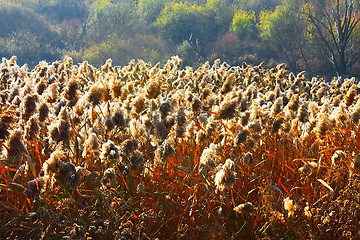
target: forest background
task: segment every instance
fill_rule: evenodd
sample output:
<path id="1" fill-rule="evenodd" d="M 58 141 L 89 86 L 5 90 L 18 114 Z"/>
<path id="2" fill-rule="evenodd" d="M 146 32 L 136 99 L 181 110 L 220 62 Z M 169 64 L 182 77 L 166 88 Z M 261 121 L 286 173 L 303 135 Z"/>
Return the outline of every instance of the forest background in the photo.
<path id="1" fill-rule="evenodd" d="M 329 78 L 342 75 L 360 77 L 360 20 L 359 1 L 345 0 L 228 0 L 117 0 L 0 0 L 0 57 L 9 58 L 14 55 L 18 56 L 18 65 L 27 63 L 31 69 L 41 60 L 51 62 L 61 59 L 66 55 L 71 56 L 76 64 L 85 60 L 98 68 L 110 57 L 115 65 L 125 65 L 132 59 L 142 59 L 153 64 L 163 63 L 173 55 L 178 55 L 184 59 L 183 65 L 196 68 L 205 62 L 220 59 L 232 65 L 240 65 L 244 62 L 256 65 L 264 61 L 266 67 L 271 67 L 279 63 L 285 62 L 290 70 L 296 73 L 305 70 L 309 76 L 325 76 Z"/>

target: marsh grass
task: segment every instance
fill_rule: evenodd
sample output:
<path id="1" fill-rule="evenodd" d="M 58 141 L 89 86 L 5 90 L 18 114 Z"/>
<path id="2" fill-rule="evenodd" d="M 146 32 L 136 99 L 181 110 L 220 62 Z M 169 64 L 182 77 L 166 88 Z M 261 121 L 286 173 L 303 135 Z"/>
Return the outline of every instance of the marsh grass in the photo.
<path id="1" fill-rule="evenodd" d="M 304 73 L 295 75 L 286 71 L 284 63 L 272 69 L 265 69 L 261 66 L 231 66 L 218 60 L 212 65 L 208 62 L 198 69 L 180 68 L 182 60 L 175 56 L 161 68 L 159 64 L 153 66 L 140 60 L 130 62 L 128 66 L 111 66 L 111 59 L 99 70 L 86 62 L 75 66 L 70 57 L 63 60 L 49 64 L 42 62 L 31 71 L 16 65 L 16 58 L 4 59 L 0 65 L 1 92 L 0 131 L 1 154 L 0 169 L 0 233 L 2 239 L 57 239 L 61 238 L 82 239 L 193 239 L 354 239 L 358 237 L 359 207 L 359 156 L 360 138 L 358 122 L 359 116 L 359 87 L 354 79 L 346 79 L 343 84 L 335 80 L 327 82 L 322 79 L 305 80 Z"/>

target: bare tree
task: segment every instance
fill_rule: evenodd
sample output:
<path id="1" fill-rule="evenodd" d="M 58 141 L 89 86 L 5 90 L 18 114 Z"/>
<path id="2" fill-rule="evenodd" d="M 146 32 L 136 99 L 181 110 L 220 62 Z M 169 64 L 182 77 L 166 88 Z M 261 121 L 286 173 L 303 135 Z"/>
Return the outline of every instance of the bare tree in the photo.
<path id="1" fill-rule="evenodd" d="M 347 76 L 348 70 L 360 57 L 360 46 L 355 42 L 359 40 L 359 36 L 357 26 L 360 20 L 360 15 L 359 0 L 313 0 L 311 5 L 301 7 L 299 11 L 304 18 L 310 25 L 308 29 L 309 33 L 313 36 L 314 41 L 324 48 L 323 49 L 339 77 Z"/>

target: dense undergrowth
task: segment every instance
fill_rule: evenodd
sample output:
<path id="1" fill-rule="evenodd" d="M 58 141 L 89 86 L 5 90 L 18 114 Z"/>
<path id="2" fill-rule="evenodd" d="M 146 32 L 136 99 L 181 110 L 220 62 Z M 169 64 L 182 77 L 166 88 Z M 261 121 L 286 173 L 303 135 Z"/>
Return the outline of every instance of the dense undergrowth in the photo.
<path id="1" fill-rule="evenodd" d="M 84 62 L 78 66 L 74 65 L 71 58 L 49 64 L 42 62 L 31 71 L 25 66 L 19 67 L 14 56 L 11 60 L 3 60 L 0 66 L 0 141 L 1 145 L 0 180 L 0 235 L 2 239 L 212 239 L 355 239 L 359 237 L 358 226 L 360 215 L 358 207 L 360 202 L 358 170 L 360 166 L 359 145 L 360 89 L 354 79 L 346 79 L 342 84 L 337 78 L 328 83 L 323 79 L 305 80 L 303 72 L 296 76 L 285 69 L 284 64 L 268 70 L 261 66 L 230 66 L 217 60 L 212 65 L 208 62 L 197 69 L 181 68 L 182 59 L 174 57 L 161 68 L 159 64 L 153 66 L 140 60 L 131 62 L 125 67 L 113 67 L 109 59 L 100 70 Z"/>

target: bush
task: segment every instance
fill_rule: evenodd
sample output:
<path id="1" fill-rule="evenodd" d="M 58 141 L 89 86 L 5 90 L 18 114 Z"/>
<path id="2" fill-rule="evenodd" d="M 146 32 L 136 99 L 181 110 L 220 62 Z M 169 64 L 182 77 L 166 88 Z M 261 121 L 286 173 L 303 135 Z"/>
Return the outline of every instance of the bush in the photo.
<path id="1" fill-rule="evenodd" d="M 40 38 L 33 34 L 29 33 L 13 33 L 7 37 L 0 38 L 0 46 L 1 52 L 3 57 L 8 58 L 12 56 L 19 56 L 18 61 L 19 64 L 23 64 L 27 63 L 30 67 L 34 67 L 38 62 L 42 60 L 51 61 L 55 61 L 61 57 L 61 51 L 53 46 L 49 43 L 43 42 Z"/>
<path id="2" fill-rule="evenodd" d="M 92 65 L 99 66 L 109 58 L 111 58 L 115 64 L 124 65 L 132 59 L 143 59 L 144 61 L 151 62 L 155 63 L 164 61 L 164 56 L 168 56 L 166 49 L 165 42 L 159 38 L 155 36 L 151 35 L 137 35 L 133 38 L 125 39 L 119 39 L 115 36 L 110 37 L 108 40 L 97 44 L 95 44 L 90 47 L 78 52 L 74 51 L 67 54 L 72 57 L 73 57 L 75 62 L 79 62 L 87 60 Z"/>
<path id="3" fill-rule="evenodd" d="M 58 35 L 46 21 L 45 19 L 35 13 L 30 9 L 13 5 L 5 6 L 7 5 L 0 7 L 0 33 L 1 53 L 3 57 L 9 58 L 14 55 L 19 56 L 18 63 L 28 63 L 31 67 L 42 60 L 52 61 L 61 57 L 61 50 L 64 46 L 60 40 Z"/>

